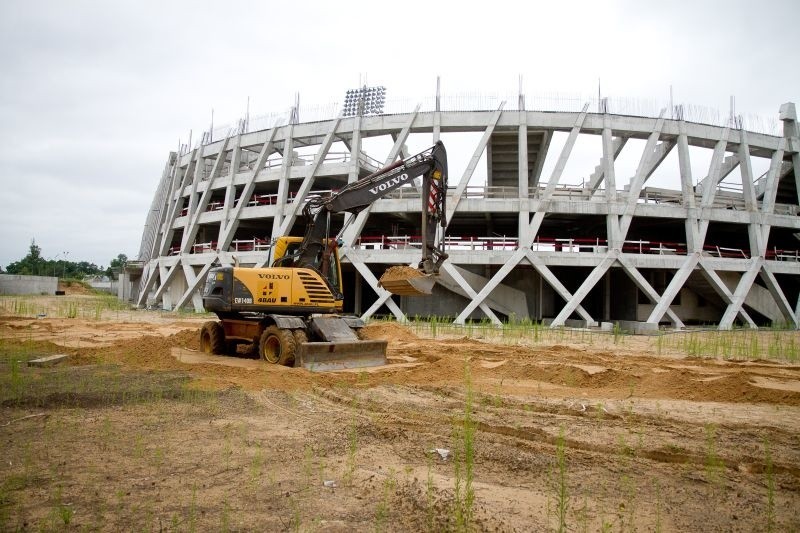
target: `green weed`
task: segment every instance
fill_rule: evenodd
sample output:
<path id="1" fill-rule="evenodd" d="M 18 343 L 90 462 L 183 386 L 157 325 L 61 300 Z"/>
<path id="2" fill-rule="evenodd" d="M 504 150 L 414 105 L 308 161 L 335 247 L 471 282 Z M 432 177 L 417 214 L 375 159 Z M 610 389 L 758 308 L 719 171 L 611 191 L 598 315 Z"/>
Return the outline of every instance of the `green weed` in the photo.
<path id="1" fill-rule="evenodd" d="M 566 444 L 564 430 L 561 426 L 556 443 L 556 458 L 555 487 L 556 491 L 555 498 L 556 515 L 558 523 L 557 532 L 562 533 L 567 532 L 567 525 L 566 521 L 569 504 L 569 495 L 567 485 L 567 473 Z"/>
<path id="2" fill-rule="evenodd" d="M 623 340 L 624 334 L 624 333 L 620 326 L 618 322 L 615 322 L 613 326 L 613 340 L 614 344 L 618 344 Z"/>
<path id="3" fill-rule="evenodd" d="M 765 473 L 767 491 L 766 526 L 767 532 L 771 532 L 774 530 L 775 522 L 775 482 L 771 452 L 771 447 L 768 437 L 764 437 Z"/>
<path id="4" fill-rule="evenodd" d="M 189 531 L 193 533 L 196 529 L 197 525 L 197 489 L 196 485 L 193 485 L 192 488 L 191 500 L 190 504 L 188 520 L 188 527 Z"/>
<path id="5" fill-rule="evenodd" d="M 432 455 L 427 455 L 427 465 L 426 488 L 425 494 L 426 498 L 426 520 L 427 530 L 431 532 L 435 531 L 435 520 L 434 497 L 435 492 L 434 487 L 432 471 Z"/>
<path id="6" fill-rule="evenodd" d="M 465 364 L 465 396 L 463 416 L 456 429 L 457 442 L 455 447 L 454 460 L 455 475 L 454 480 L 454 515 L 456 527 L 459 531 L 467 531 L 472 528 L 475 496 L 473 484 L 474 478 L 475 442 L 476 423 L 473 418 L 473 393 L 469 363 L 466 359 Z"/>
<path id="7" fill-rule="evenodd" d="M 390 508 L 390 503 L 396 488 L 395 470 L 390 467 L 389 473 L 384 481 L 382 498 L 377 507 L 375 521 L 375 531 L 379 533 L 385 530 Z"/>
<path id="8" fill-rule="evenodd" d="M 721 481 L 721 474 L 724 467 L 724 463 L 718 454 L 717 450 L 716 435 L 717 429 L 714 424 L 706 424 L 705 428 L 706 434 L 706 443 L 705 470 L 707 483 L 716 484 Z"/>
<path id="9" fill-rule="evenodd" d="M 347 453 L 346 470 L 344 476 L 344 481 L 347 486 L 352 486 L 357 465 L 358 441 L 358 436 L 355 415 L 353 411 L 350 423 L 347 429 Z"/>

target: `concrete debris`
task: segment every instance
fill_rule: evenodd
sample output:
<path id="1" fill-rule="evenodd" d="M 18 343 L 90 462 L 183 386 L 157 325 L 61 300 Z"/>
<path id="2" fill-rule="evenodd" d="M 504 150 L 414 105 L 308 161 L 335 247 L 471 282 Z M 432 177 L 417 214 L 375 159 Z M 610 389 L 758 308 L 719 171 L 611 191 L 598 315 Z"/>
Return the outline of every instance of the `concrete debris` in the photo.
<path id="1" fill-rule="evenodd" d="M 440 456 L 442 460 L 446 460 L 450 453 L 450 450 L 441 448 L 438 448 L 430 450 L 429 449 L 428 453 L 436 453 Z"/>
<path id="2" fill-rule="evenodd" d="M 34 359 L 27 362 L 28 366 L 39 367 L 46 367 L 53 366 L 60 363 L 68 358 L 70 356 L 67 354 L 56 354 L 52 355 Z"/>

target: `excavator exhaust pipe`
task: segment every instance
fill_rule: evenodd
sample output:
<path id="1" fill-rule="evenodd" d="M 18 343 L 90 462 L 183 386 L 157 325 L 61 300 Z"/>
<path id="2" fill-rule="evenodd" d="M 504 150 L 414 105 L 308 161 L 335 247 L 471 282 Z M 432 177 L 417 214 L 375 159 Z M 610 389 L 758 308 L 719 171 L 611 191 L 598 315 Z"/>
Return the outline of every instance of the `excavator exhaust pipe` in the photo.
<path id="1" fill-rule="evenodd" d="M 379 285 L 393 294 L 404 296 L 426 296 L 431 294 L 436 281 L 435 275 L 431 274 L 425 274 L 421 271 L 410 267 L 396 266 L 388 269 L 379 280 Z"/>

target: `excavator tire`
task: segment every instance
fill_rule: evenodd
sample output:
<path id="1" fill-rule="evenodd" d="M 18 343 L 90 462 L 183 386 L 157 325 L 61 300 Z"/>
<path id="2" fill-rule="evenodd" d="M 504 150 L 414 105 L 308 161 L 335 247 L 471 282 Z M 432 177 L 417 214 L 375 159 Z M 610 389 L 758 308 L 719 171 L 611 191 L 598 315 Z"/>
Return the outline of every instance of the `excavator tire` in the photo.
<path id="1" fill-rule="evenodd" d="M 219 322 L 210 321 L 203 324 L 200 331 L 200 343 L 201 351 L 211 354 L 221 355 L 226 353 L 225 331 Z"/>
<path id="2" fill-rule="evenodd" d="M 299 349 L 300 345 L 304 343 L 308 342 L 308 337 L 305 331 L 301 330 L 302 329 L 297 329 L 292 332 L 295 340 L 296 346 L 296 350 Z"/>
<path id="3" fill-rule="evenodd" d="M 260 338 L 259 347 L 259 354 L 262 359 L 272 364 L 279 364 L 285 366 L 293 366 L 296 350 L 296 340 L 291 330 L 287 330 L 281 329 L 276 326 L 269 326 L 263 332 Z"/>

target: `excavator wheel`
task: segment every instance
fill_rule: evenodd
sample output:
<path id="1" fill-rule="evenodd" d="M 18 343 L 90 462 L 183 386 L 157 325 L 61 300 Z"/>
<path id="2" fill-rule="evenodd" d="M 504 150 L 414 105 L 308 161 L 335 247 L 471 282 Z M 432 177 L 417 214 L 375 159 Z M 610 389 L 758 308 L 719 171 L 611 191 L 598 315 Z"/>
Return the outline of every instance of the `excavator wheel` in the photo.
<path id="1" fill-rule="evenodd" d="M 296 346 L 296 350 L 299 349 L 300 345 L 304 343 L 308 342 L 308 337 L 305 331 L 301 330 L 302 329 L 297 329 L 292 332 L 295 340 Z"/>
<path id="2" fill-rule="evenodd" d="M 277 326 L 269 326 L 263 332 L 260 338 L 259 347 L 259 354 L 261 358 L 270 363 L 293 367 L 296 349 L 296 343 L 295 338 L 291 331 L 278 328 Z"/>
<path id="3" fill-rule="evenodd" d="M 226 353 L 225 331 L 219 322 L 210 321 L 203 324 L 200 331 L 200 343 L 201 351 L 210 354 L 222 355 Z"/>

